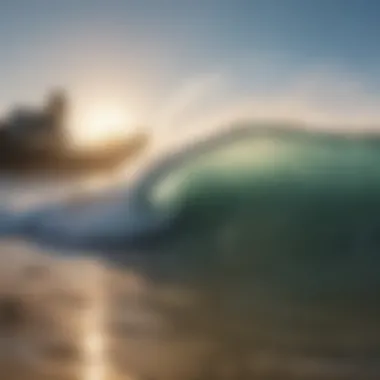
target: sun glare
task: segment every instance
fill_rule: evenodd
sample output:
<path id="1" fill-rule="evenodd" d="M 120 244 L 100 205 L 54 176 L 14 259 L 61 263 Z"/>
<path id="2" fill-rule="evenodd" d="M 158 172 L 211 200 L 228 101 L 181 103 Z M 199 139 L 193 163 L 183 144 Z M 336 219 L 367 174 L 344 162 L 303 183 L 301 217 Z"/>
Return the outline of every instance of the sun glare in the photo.
<path id="1" fill-rule="evenodd" d="M 96 147 L 104 143 L 121 138 L 126 137 L 132 131 L 134 124 L 132 116 L 124 106 L 116 104 L 98 104 L 78 111 L 74 116 L 73 126 L 71 132 L 73 141 L 75 145 L 83 147 Z"/>

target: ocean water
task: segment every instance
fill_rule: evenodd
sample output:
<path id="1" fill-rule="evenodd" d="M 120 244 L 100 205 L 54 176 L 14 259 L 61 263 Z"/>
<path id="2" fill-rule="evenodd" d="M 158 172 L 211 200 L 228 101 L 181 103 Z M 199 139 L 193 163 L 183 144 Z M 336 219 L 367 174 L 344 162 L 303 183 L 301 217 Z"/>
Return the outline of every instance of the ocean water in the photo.
<path id="1" fill-rule="evenodd" d="M 380 140 L 375 136 L 334 134 L 252 124 L 234 128 L 151 160 L 137 176 L 110 186 L 95 194 L 84 191 L 78 196 L 63 197 L 50 186 L 63 190 L 62 184 L 44 185 L 53 198 L 46 203 L 29 199 L 28 208 L 10 207 L 10 201 L 4 201 L 1 232 L 5 240 L 4 259 L 12 256 L 12 268 L 3 286 L 9 308 L 9 298 L 23 283 L 17 299 L 26 310 L 34 310 L 37 300 L 42 299 L 41 314 L 24 323 L 24 330 L 16 326 L 4 328 L 4 338 L 18 339 L 19 347 L 29 347 L 29 354 L 16 349 L 13 362 L 33 363 L 30 352 L 40 359 L 40 367 L 33 367 L 37 378 L 51 367 L 50 378 L 119 379 L 378 379 L 380 375 L 380 341 L 378 293 L 380 289 L 379 259 L 380 237 Z M 46 349 L 41 340 L 40 320 L 59 313 L 47 336 L 55 336 L 57 330 L 66 338 L 68 346 Z M 47 300 L 57 298 L 57 307 L 45 311 Z M 41 266 L 30 269 L 32 262 L 49 269 L 41 281 Z M 62 367 L 69 368 L 73 369 L 58 378 Z M 69 188 L 78 190 L 78 184 L 69 184 Z M 35 282 L 43 283 L 35 288 L 29 285 Z M 0 303 L 0 326 L 3 311 Z M 40 198 L 47 198 L 41 189 Z"/>

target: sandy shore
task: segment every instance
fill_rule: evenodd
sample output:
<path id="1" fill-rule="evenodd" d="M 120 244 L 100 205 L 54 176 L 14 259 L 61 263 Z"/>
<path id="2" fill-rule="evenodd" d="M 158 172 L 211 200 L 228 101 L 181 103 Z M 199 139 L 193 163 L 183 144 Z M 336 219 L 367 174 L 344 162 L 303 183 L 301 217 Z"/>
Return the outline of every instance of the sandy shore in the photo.
<path id="1" fill-rule="evenodd" d="M 155 379 L 159 380 L 268 379 L 288 380 L 303 379 L 379 379 L 379 366 L 369 353 L 353 364 L 348 351 L 360 347 L 360 339 L 346 336 L 346 355 L 338 356 L 328 353 L 309 352 L 307 358 L 299 355 L 305 342 L 300 324 L 298 338 L 286 336 L 278 321 L 290 319 L 289 309 L 284 308 L 281 312 L 270 310 L 275 319 L 266 321 L 272 328 L 271 334 L 265 333 L 265 316 L 260 321 L 260 315 L 256 312 L 256 321 L 239 306 L 237 293 L 233 293 L 231 284 L 213 288 L 211 282 L 202 287 L 189 286 L 170 279 L 169 272 L 162 272 L 155 278 L 135 266 L 116 268 L 84 255 L 69 256 L 43 251 L 15 241 L 4 241 L 1 246 L 0 293 L 0 378 L 12 380 L 31 379 L 72 380 Z M 366 344 L 372 337 L 374 348 L 379 340 L 369 325 L 368 334 L 360 333 Z M 232 290 L 229 296 L 217 297 L 228 288 Z M 260 295 L 249 294 L 258 300 Z M 198 285 L 203 281 L 199 276 Z"/>
<path id="2" fill-rule="evenodd" d="M 148 379 L 152 378 L 173 379 L 186 378 L 194 375 L 194 363 L 198 362 L 211 344 L 193 336 L 182 336 L 175 331 L 170 319 L 163 317 L 169 312 L 163 308 L 166 303 L 175 311 L 189 305 L 190 299 L 189 295 L 164 286 L 158 287 L 142 276 L 131 270 L 111 268 L 94 259 L 82 256 L 70 257 L 51 254 L 15 241 L 3 241 L 1 248 L 0 299 L 0 378 L 15 379 L 76 379 L 91 380 L 114 379 Z"/>

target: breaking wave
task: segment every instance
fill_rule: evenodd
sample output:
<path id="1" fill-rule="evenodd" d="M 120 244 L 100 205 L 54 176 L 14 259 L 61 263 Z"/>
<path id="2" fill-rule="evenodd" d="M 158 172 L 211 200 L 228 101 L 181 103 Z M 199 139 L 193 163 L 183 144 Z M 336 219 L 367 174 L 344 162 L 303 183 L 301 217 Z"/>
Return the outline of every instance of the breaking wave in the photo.
<path id="1" fill-rule="evenodd" d="M 190 142 L 175 151 L 167 152 L 147 162 L 130 183 L 120 183 L 97 194 L 66 202 L 59 202 L 37 207 L 32 211 L 10 214 L 4 211 L 2 216 L 5 233 L 13 232 L 41 242 L 101 249 L 126 249 L 140 243 L 147 244 L 172 234 L 174 230 L 183 231 L 202 226 L 219 228 L 221 224 L 244 209 L 252 213 L 251 219 L 259 223 L 259 210 L 265 209 L 268 215 L 281 206 L 294 209 L 291 213 L 296 213 L 296 204 L 305 202 L 309 205 L 320 202 L 327 204 L 341 200 L 347 213 L 351 204 L 365 198 L 368 204 L 375 202 L 380 186 L 380 139 L 375 136 L 355 136 L 307 131 L 283 124 L 248 123 L 233 125 L 223 131 L 201 140 Z M 371 193 L 376 197 L 369 200 Z"/>

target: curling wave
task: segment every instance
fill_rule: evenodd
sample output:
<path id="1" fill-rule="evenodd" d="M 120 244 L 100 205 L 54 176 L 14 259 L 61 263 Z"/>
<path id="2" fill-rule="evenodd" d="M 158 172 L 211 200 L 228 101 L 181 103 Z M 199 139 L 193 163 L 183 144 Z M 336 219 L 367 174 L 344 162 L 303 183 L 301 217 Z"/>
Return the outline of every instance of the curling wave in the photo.
<path id="1" fill-rule="evenodd" d="M 63 246 L 94 249 L 125 249 L 142 245 L 148 245 L 158 239 L 164 239 L 176 232 L 177 237 L 189 230 L 206 225 L 217 228 L 239 210 L 252 206 L 253 215 L 267 202 L 275 204 L 282 200 L 290 206 L 293 198 L 306 199 L 315 196 L 322 197 L 328 193 L 330 198 L 356 196 L 361 192 L 377 193 L 380 188 L 380 139 L 373 136 L 352 136 L 306 131 L 294 126 L 247 123 L 233 125 L 200 141 L 191 142 L 174 152 L 168 152 L 161 157 L 152 161 L 132 184 L 121 186 L 105 194 L 91 198 L 83 202 L 63 202 L 42 207 L 30 212 L 14 215 L 4 212 L 1 216 L 6 227 L 2 233 L 14 233 L 40 242 Z"/>

